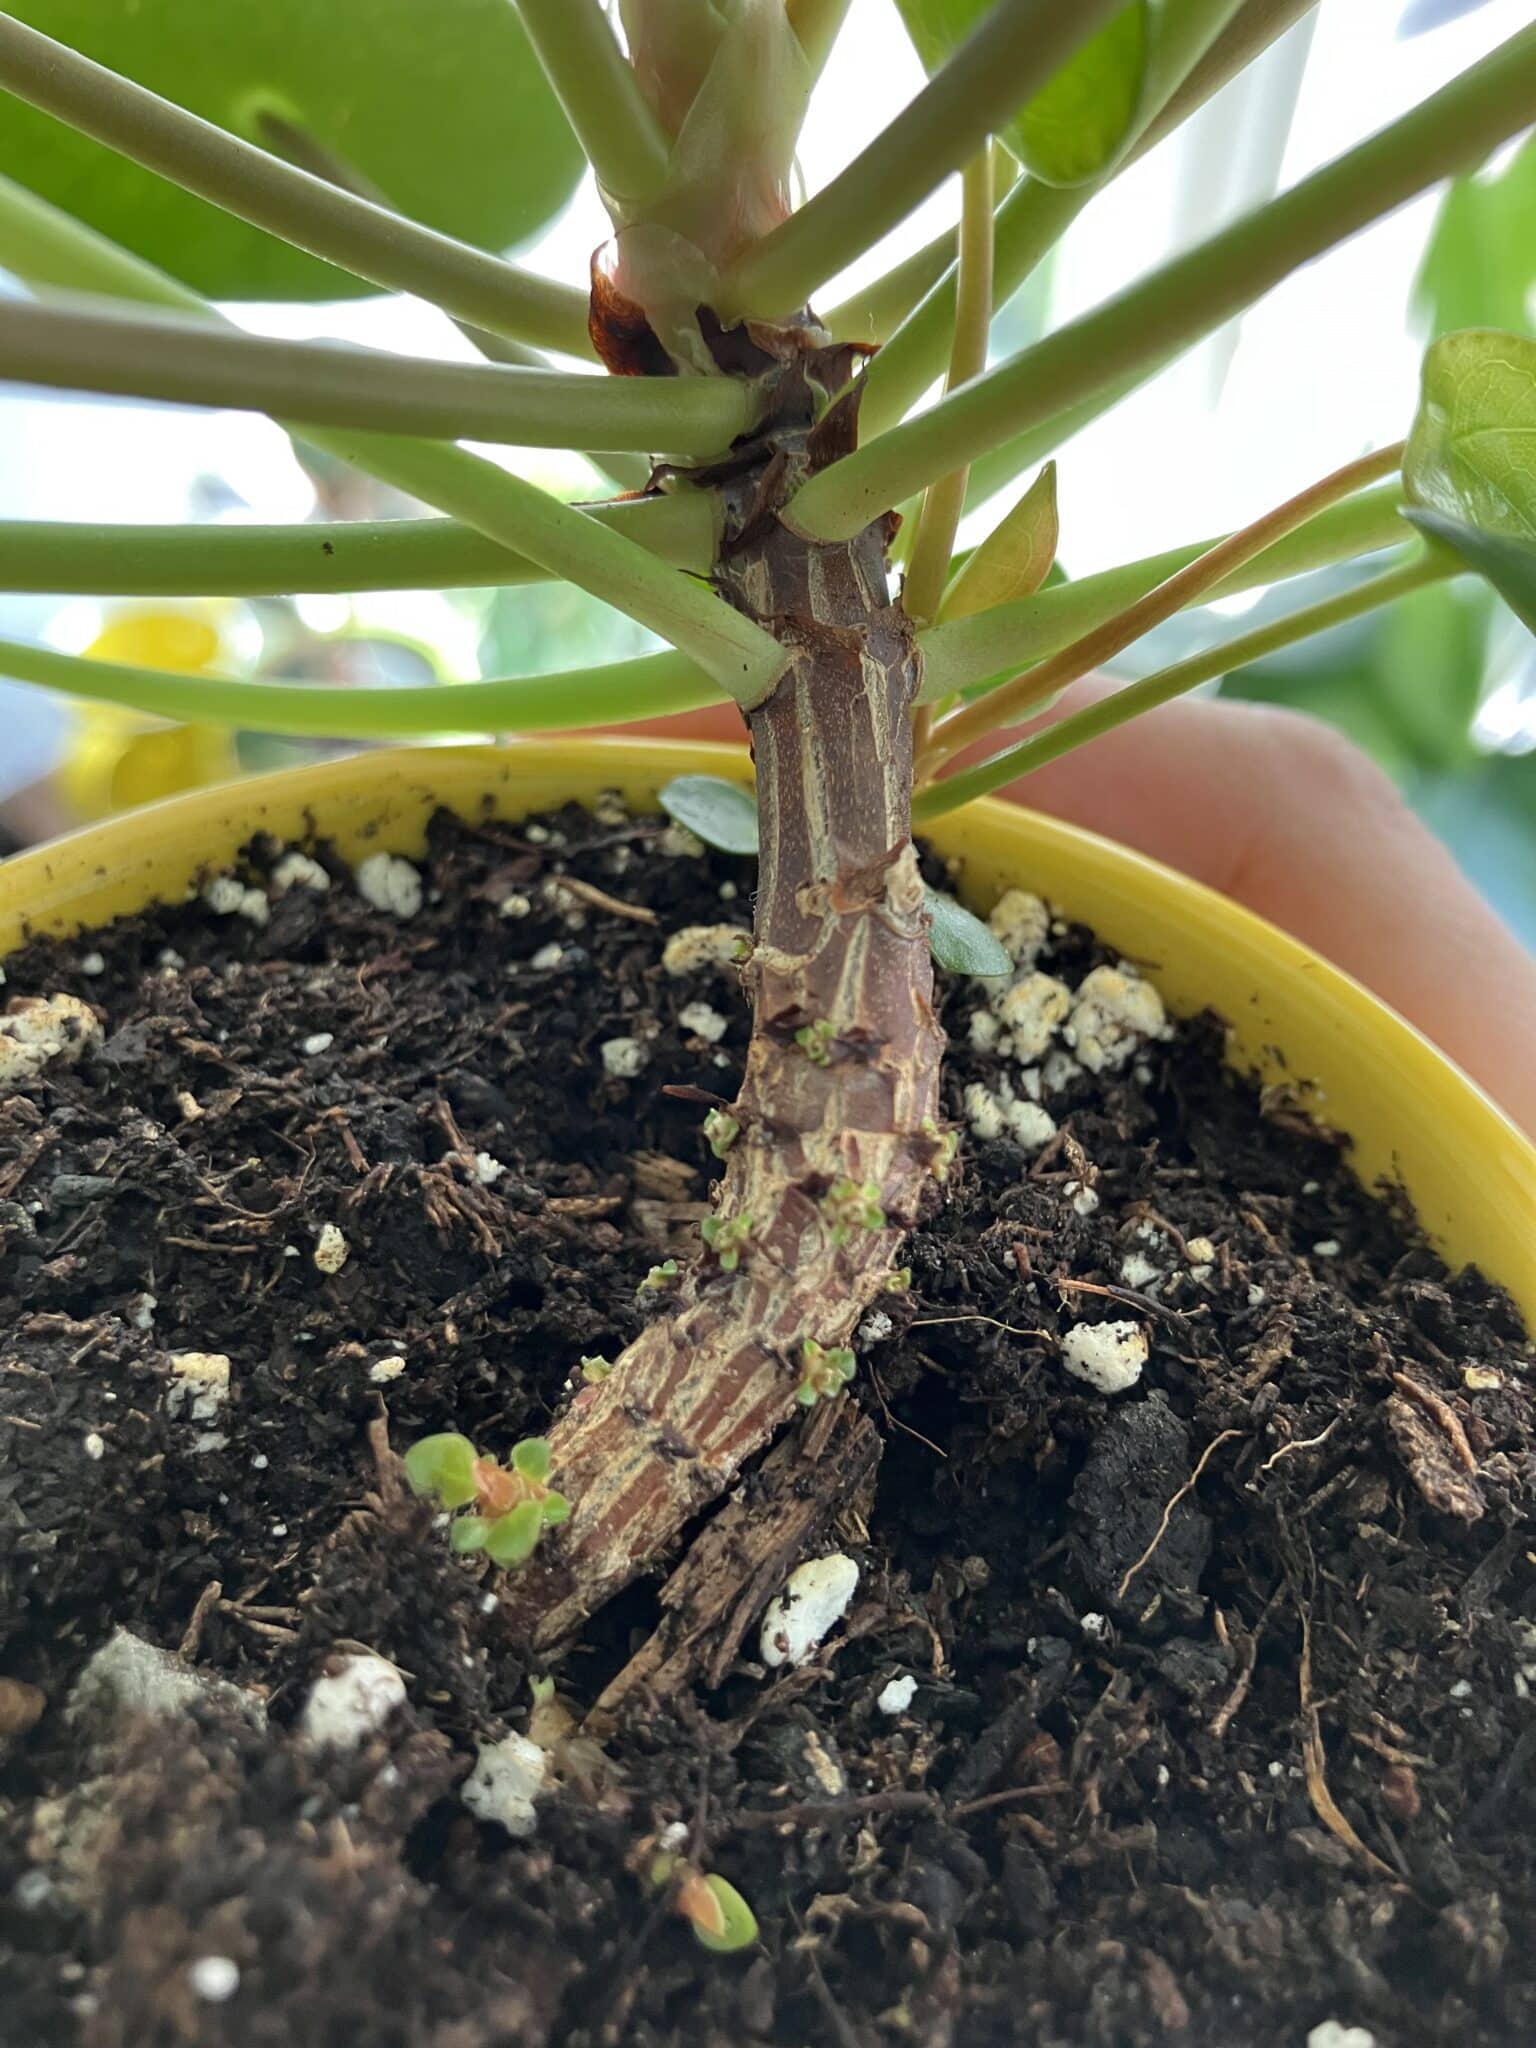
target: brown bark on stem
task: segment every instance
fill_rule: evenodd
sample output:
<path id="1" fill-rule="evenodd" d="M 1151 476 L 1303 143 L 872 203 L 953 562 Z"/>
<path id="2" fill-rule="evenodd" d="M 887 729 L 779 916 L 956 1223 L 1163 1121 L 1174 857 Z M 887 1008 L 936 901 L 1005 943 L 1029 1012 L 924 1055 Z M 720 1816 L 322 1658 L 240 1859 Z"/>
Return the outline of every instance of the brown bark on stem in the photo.
<path id="1" fill-rule="evenodd" d="M 751 1222 L 734 1271 L 708 1251 L 683 1279 L 674 1311 L 647 1328 L 599 1385 L 582 1391 L 550 1432 L 554 1482 L 574 1503 L 570 1520 L 507 1589 L 508 1602 L 542 1648 L 559 1641 L 634 1576 L 659 1564 L 685 1525 L 793 1415 L 804 1340 L 842 1347 L 890 1276 L 893 1259 L 945 1157 L 936 1122 L 943 1035 L 935 1020 L 923 893 L 910 836 L 912 780 L 911 712 L 920 664 L 907 618 L 889 599 L 884 521 L 844 544 L 809 544 L 780 524 L 776 512 L 809 472 L 837 453 L 847 419 L 811 426 L 814 390 L 839 384 L 809 351 L 785 367 L 773 423 L 714 481 L 727 510 L 717 587 L 796 653 L 784 680 L 751 715 L 762 851 L 753 957 L 744 972 L 755 1022 L 716 1214 Z M 824 1199 L 839 1180 L 877 1187 L 885 1226 L 838 1232 Z"/>

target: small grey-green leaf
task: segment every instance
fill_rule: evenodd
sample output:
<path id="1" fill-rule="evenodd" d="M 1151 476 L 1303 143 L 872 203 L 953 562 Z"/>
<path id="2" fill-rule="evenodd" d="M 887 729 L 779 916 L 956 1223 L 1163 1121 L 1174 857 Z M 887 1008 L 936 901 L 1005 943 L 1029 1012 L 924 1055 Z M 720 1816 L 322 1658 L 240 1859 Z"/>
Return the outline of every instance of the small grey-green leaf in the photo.
<path id="1" fill-rule="evenodd" d="M 930 944 L 936 963 L 949 971 L 975 977 L 995 977 L 1012 973 L 1012 958 L 984 922 L 962 907 L 955 899 L 929 888 L 925 890 L 926 904 L 931 921 Z"/>
<path id="2" fill-rule="evenodd" d="M 710 846 L 732 854 L 756 855 L 760 847 L 756 805 L 750 792 L 739 785 L 711 775 L 686 775 L 672 779 L 659 793 L 659 799 L 667 814 Z"/>

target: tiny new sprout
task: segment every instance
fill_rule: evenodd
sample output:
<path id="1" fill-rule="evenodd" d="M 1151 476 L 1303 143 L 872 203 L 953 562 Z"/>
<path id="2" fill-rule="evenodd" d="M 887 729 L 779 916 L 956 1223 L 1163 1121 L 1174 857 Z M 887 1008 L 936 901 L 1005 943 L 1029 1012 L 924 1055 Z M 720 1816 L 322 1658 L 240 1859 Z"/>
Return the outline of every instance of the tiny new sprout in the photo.
<path id="1" fill-rule="evenodd" d="M 418 1441 L 404 1456 L 407 1480 L 417 1495 L 432 1498 L 451 1513 L 473 1506 L 473 1512 L 459 1516 L 451 1525 L 450 1542 L 456 1554 L 484 1551 L 494 1564 L 504 1567 L 518 1566 L 531 1557 L 545 1528 L 558 1526 L 570 1517 L 570 1503 L 564 1495 L 546 1485 L 551 1465 L 549 1445 L 542 1438 L 526 1439 L 515 1446 L 509 1468 L 479 1455 L 470 1440 L 456 1433 L 444 1433 Z"/>
<path id="2" fill-rule="evenodd" d="M 707 1114 L 703 1123 L 703 1133 L 712 1153 L 717 1158 L 724 1161 L 740 1132 L 740 1123 L 723 1109 L 713 1108 Z"/>
<path id="3" fill-rule="evenodd" d="M 837 1029 L 830 1019 L 822 1018 L 795 1031 L 794 1040 L 811 1063 L 819 1067 L 829 1067 L 832 1060 L 832 1047 Z"/>
<path id="4" fill-rule="evenodd" d="M 922 1134 L 932 1140 L 935 1148 L 931 1161 L 931 1170 L 935 1179 L 942 1183 L 947 1180 L 957 1158 L 959 1149 L 959 1133 L 953 1129 L 941 1130 L 934 1117 L 925 1117 L 920 1127 Z"/>
<path id="5" fill-rule="evenodd" d="M 750 1240 L 753 1224 L 752 1216 L 744 1214 L 730 1219 L 714 1216 L 704 1219 L 700 1227 L 703 1244 L 715 1254 L 722 1271 L 734 1272 L 739 1265 L 741 1251 Z"/>
<path id="6" fill-rule="evenodd" d="M 884 1284 L 885 1291 L 894 1294 L 901 1294 L 909 1291 L 911 1287 L 912 1273 L 910 1266 L 891 1270 L 887 1275 Z"/>
<path id="7" fill-rule="evenodd" d="M 697 1942 L 715 1953 L 733 1953 L 749 1946 L 758 1939 L 758 1925 L 751 1907 L 733 1885 L 716 1874 L 703 1874 L 675 1855 L 660 1853 L 651 1861 L 650 1879 L 657 1890 L 673 1885 L 672 1909 L 689 1923 Z"/>
<path id="8" fill-rule="evenodd" d="M 584 1355 L 579 1361 L 579 1370 L 582 1380 L 589 1385 L 595 1385 L 608 1377 L 612 1370 L 612 1362 L 599 1355 Z"/>
<path id="9" fill-rule="evenodd" d="M 679 1265 L 676 1258 L 669 1258 L 659 1264 L 651 1266 L 638 1291 L 645 1292 L 663 1292 L 679 1278 Z M 584 1368 L 589 1362 L 585 1359 L 581 1362 Z"/>
<path id="10" fill-rule="evenodd" d="M 844 1347 L 824 1348 L 814 1339 L 806 1338 L 801 1345 L 802 1376 L 796 1392 L 796 1399 L 805 1407 L 813 1407 L 818 1399 L 835 1397 L 852 1380 L 856 1372 L 856 1358 L 852 1350 Z"/>
<path id="11" fill-rule="evenodd" d="M 847 1242 L 858 1231 L 883 1229 L 887 1220 L 880 1198 L 881 1191 L 877 1183 L 870 1181 L 859 1183 L 844 1177 L 835 1180 L 821 1199 L 820 1208 L 827 1221 L 832 1241 L 839 1245 Z"/>

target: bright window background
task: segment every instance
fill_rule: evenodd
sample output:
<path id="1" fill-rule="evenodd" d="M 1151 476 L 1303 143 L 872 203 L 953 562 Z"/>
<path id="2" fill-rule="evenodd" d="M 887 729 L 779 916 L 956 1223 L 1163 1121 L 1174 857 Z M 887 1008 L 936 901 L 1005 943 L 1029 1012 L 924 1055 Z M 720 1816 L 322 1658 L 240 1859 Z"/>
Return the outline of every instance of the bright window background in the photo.
<path id="1" fill-rule="evenodd" d="M 1414 410 L 1420 341 L 1409 318 L 1409 295 L 1438 199 L 1430 194 L 1308 268 L 1069 444 L 1059 455 L 1064 563 L 1079 574 L 1244 521 L 1360 451 L 1401 436 Z M 1403 38 L 1399 22 L 1426 0 L 1326 0 L 1259 67 L 1087 208 L 1049 274 L 1049 315 L 1068 318 L 1394 118 L 1530 20 L 1530 0 L 1488 0 L 1422 34 Z M 290 521 L 313 515 L 315 495 L 282 435 L 265 420 L 119 402 L 43 398 L 0 387 L 0 516 L 161 521 L 200 517 Z M 885 109 L 915 91 L 922 77 L 888 0 L 853 0 L 848 28 L 817 95 L 801 148 L 805 181 L 814 190 L 875 133 Z M 469 347 L 433 309 L 407 300 L 237 308 L 236 318 L 267 335 L 341 337 L 442 357 L 469 357 Z M 301 619 L 316 632 L 350 626 L 407 634 L 433 647 L 448 675 L 474 676 L 486 644 L 480 622 L 462 603 L 428 593 L 302 600 Z M 1524 849 L 1485 845 L 1486 832 L 1438 807 L 1430 790 L 1424 804 L 1501 907 L 1536 940 L 1536 835 Z M 590 184 L 521 261 L 574 282 L 607 226 Z M 78 649 L 95 633 L 100 613 L 89 602 L 0 597 L 0 630 Z M 0 684 L 10 745 L 0 752 L 0 794 L 28 779 L 58 740 L 43 704 Z M 828 305 L 953 219 L 957 195 L 947 188 L 820 299 Z M 1517 654 L 1499 686 L 1486 741 L 1511 752 L 1536 746 L 1536 719 Z M 505 448 L 486 452 L 553 488 L 588 491 L 592 478 L 578 458 Z"/>

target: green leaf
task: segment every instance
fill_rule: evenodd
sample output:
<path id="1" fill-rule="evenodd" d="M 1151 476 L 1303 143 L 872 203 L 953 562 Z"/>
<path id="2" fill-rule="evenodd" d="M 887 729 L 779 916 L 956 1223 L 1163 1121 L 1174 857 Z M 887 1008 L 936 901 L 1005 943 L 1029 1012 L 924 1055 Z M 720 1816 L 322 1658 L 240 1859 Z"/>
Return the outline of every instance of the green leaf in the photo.
<path id="1" fill-rule="evenodd" d="M 523 1479 L 538 1483 L 546 1479 L 551 1468 L 551 1455 L 548 1440 L 540 1438 L 521 1440 L 512 1451 L 512 1466 Z"/>
<path id="2" fill-rule="evenodd" d="M 1436 333 L 1481 326 L 1518 330 L 1529 325 L 1536 272 L 1536 139 L 1533 135 L 1496 176 L 1462 177 L 1451 185 L 1439 209 L 1414 288 L 1415 302 Z"/>
<path id="3" fill-rule="evenodd" d="M 1481 575 L 1498 593 L 1532 633 L 1536 635 L 1536 545 L 1481 531 L 1464 523 L 1424 509 L 1409 509 L 1404 515 L 1427 536 L 1451 548 L 1469 568 Z"/>
<path id="4" fill-rule="evenodd" d="M 1410 519 L 1488 580 L 1529 628 L 1536 632 L 1536 339 L 1485 328 L 1442 336 L 1425 355 L 1419 411 L 1407 444 L 1403 469 Z"/>
<path id="5" fill-rule="evenodd" d="M 489 1528 L 485 1548 L 492 1561 L 503 1568 L 525 1563 L 535 1550 L 543 1525 L 543 1516 L 539 1502 L 525 1501 L 494 1521 Z"/>
<path id="6" fill-rule="evenodd" d="M 946 970 L 975 977 L 994 977 L 1012 973 L 1013 960 L 986 924 L 962 907 L 954 898 L 926 888 L 925 902 L 931 920 L 930 943 L 935 961 Z"/>
<path id="7" fill-rule="evenodd" d="M 416 1494 L 436 1498 L 443 1508 L 452 1509 L 467 1505 L 476 1495 L 475 1467 L 477 1456 L 475 1447 L 467 1438 L 455 1433 L 442 1433 L 417 1441 L 405 1454 L 403 1462 L 407 1480 Z"/>
<path id="8" fill-rule="evenodd" d="M 1054 564 L 1059 536 L 1055 462 L 1048 462 L 1014 507 L 974 550 L 951 584 L 940 609 L 939 618 L 945 621 L 989 610 L 996 605 L 1030 597 L 1042 587 Z"/>
<path id="9" fill-rule="evenodd" d="M 732 1953 L 750 1945 L 758 1939 L 758 1924 L 751 1908 L 736 1888 L 717 1874 L 709 1874 L 702 1881 L 713 1896 L 720 1910 L 721 1924 L 718 1931 L 707 1930 L 696 1921 L 691 1922 L 695 1937 L 705 1948 L 718 1953 Z"/>
<path id="10" fill-rule="evenodd" d="M 1243 0 L 1133 0 L 1088 41 L 1042 92 L 1027 104 L 1000 138 L 1031 174 L 1052 185 L 1077 185 L 1100 177 L 1117 163 L 1241 6 Z M 936 70 L 989 10 L 993 0 L 897 0 L 899 11 L 925 68 Z"/>
<path id="11" fill-rule="evenodd" d="M 541 1504 L 543 1524 L 547 1527 L 557 1527 L 562 1525 L 569 1519 L 571 1512 L 571 1503 L 565 1495 L 557 1491 L 550 1491 L 543 1496 Z"/>
<path id="12" fill-rule="evenodd" d="M 734 783 L 709 775 L 686 775 L 672 779 L 660 792 L 659 799 L 667 814 L 707 844 L 727 853 L 755 856 L 759 849 L 759 829 L 753 793 Z"/>
<path id="13" fill-rule="evenodd" d="M 483 1550 L 492 1524 L 488 1519 L 480 1515 L 470 1515 L 455 1519 L 450 1530 L 450 1542 L 452 1550 L 458 1554 L 466 1554 Z"/>
<path id="14" fill-rule="evenodd" d="M 496 251 L 526 240 L 561 208 L 582 173 L 582 154 L 506 0 L 400 0 L 263 0 L 263 5 L 209 5 L 207 0 L 136 0 L 132 6 L 92 0 L 14 0 L 9 13 L 237 135 L 313 170 L 331 161 L 358 175 L 358 189 L 425 224 Z M 333 299 L 367 293 L 372 287 L 235 219 L 7 95 L 0 95 L 0 170 L 210 297 L 222 299 Z"/>

